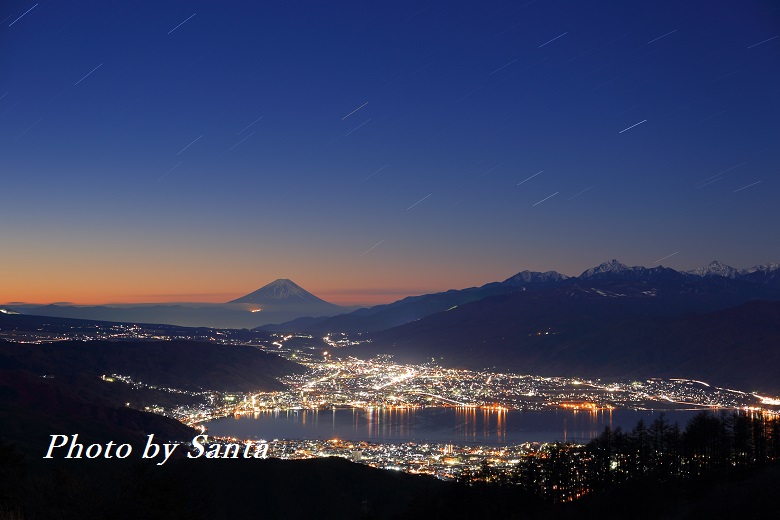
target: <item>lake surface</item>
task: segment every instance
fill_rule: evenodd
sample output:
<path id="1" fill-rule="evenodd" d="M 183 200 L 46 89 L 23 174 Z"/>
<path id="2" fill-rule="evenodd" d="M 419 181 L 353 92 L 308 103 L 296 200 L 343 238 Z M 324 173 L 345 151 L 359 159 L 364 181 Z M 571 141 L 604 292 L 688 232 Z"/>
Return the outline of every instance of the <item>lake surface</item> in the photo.
<path id="1" fill-rule="evenodd" d="M 606 426 L 631 430 L 641 418 L 647 426 L 662 413 L 657 411 L 616 410 L 595 412 L 570 410 L 546 411 L 501 411 L 476 409 L 431 407 L 411 410 L 376 409 L 344 409 L 321 411 L 306 410 L 271 412 L 245 416 L 220 418 L 205 424 L 211 435 L 235 437 L 245 439 L 338 439 L 381 443 L 417 441 L 494 445 L 505 445 L 533 442 L 567 441 L 584 443 L 599 435 Z M 687 423 L 698 411 L 665 411 L 668 422 L 677 422 L 683 430 Z"/>

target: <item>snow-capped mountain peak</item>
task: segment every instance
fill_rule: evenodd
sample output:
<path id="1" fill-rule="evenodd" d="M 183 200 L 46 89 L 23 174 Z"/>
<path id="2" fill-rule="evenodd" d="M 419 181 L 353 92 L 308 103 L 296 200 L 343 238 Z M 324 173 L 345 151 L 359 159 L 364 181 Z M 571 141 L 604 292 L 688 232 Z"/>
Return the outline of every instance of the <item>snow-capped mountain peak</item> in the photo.
<path id="1" fill-rule="evenodd" d="M 620 262 L 616 259 L 612 259 L 603 263 L 596 267 L 587 270 L 580 275 L 580 278 L 589 278 L 595 275 L 606 273 L 622 273 L 633 269 Z"/>
<path id="2" fill-rule="evenodd" d="M 503 284 L 508 285 L 523 285 L 529 283 L 552 282 L 559 282 L 568 279 L 569 277 L 555 271 L 539 272 L 524 270 L 509 278 L 504 281 Z"/>
<path id="3" fill-rule="evenodd" d="M 757 265 L 747 269 L 743 270 L 742 273 L 749 274 L 757 272 L 770 273 L 776 271 L 780 269 L 780 264 L 774 263 L 766 264 Z"/>
<path id="4" fill-rule="evenodd" d="M 250 303 L 261 304 L 315 302 L 318 303 L 327 303 L 307 291 L 288 279 L 278 279 L 257 290 L 238 299 L 234 300 L 228 303 Z"/>
<path id="5" fill-rule="evenodd" d="M 706 266 L 688 271 L 685 273 L 700 276 L 719 276 L 732 279 L 737 277 L 737 275 L 742 273 L 738 270 L 719 261 L 715 260 Z"/>

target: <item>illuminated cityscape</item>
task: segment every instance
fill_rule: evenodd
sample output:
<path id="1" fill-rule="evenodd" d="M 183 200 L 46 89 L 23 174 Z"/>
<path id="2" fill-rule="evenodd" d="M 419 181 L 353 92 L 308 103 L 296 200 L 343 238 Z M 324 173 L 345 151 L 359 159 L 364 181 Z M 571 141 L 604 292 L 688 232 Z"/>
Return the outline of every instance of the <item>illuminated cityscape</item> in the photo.
<path id="1" fill-rule="evenodd" d="M 468 371 L 440 367 L 432 364 L 418 365 L 394 364 L 388 355 L 367 361 L 354 358 L 338 359 L 326 354 L 321 360 L 301 359 L 304 355 L 297 353 L 295 359 L 310 368 L 305 374 L 289 376 L 280 379 L 290 390 L 248 393 L 203 391 L 195 392 L 149 385 L 120 374 L 105 375 L 103 380 L 128 384 L 136 388 L 147 388 L 203 398 L 202 404 L 168 409 L 152 406 L 149 410 L 176 418 L 188 424 L 200 424 L 225 416 L 296 410 L 327 410 L 341 408 L 380 409 L 413 409 L 427 407 L 451 407 L 505 412 L 509 410 L 537 411 L 567 409 L 591 412 L 619 409 L 649 410 L 734 409 L 773 411 L 778 405 L 776 399 L 738 390 L 715 387 L 704 382 L 685 379 L 658 379 L 612 381 Z"/>
<path id="2" fill-rule="evenodd" d="M 428 408 L 453 408 L 468 428 L 476 428 L 478 413 L 497 432 L 491 444 L 447 442 L 401 441 L 378 442 L 335 438 L 259 439 L 270 444 L 269 457 L 294 459 L 335 456 L 379 468 L 433 476 L 443 479 L 464 479 L 485 478 L 486 464 L 494 476 L 513 474 L 521 461 L 543 460 L 551 449 L 577 451 L 581 445 L 535 442 L 495 445 L 503 439 L 506 414 L 511 411 L 539 411 L 570 410 L 592 416 L 603 414 L 610 416 L 613 410 L 740 410 L 777 417 L 779 403 L 772 398 L 740 390 L 715 387 L 705 382 L 686 379 L 609 380 L 541 376 L 452 369 L 429 363 L 420 365 L 398 364 L 388 355 L 368 360 L 337 356 L 338 350 L 348 338 L 342 338 L 339 345 L 331 344 L 332 352 L 315 348 L 284 348 L 285 343 L 294 337 L 304 341 L 306 336 L 278 335 L 265 348 L 307 366 L 306 373 L 281 378 L 288 390 L 269 392 L 217 392 L 206 389 L 196 392 L 150 385 L 121 374 L 104 375 L 104 381 L 197 397 L 197 404 L 183 404 L 174 407 L 148 406 L 145 410 L 169 416 L 209 433 L 209 422 L 222 417 L 294 415 L 305 423 L 309 414 L 335 414 L 337 410 L 363 410 L 368 418 L 367 431 L 380 429 L 380 421 L 396 421 L 403 427 L 404 415 Z M 210 436 L 215 442 L 247 442 L 251 440 Z M 591 431 L 590 435 L 595 438 L 601 431 Z"/>
<path id="3" fill-rule="evenodd" d="M 611 379 L 549 376 L 446 368 L 432 361 L 421 364 L 401 364 L 387 354 L 368 359 L 340 355 L 347 346 L 358 346 L 366 340 L 343 333 L 331 333 L 320 339 L 304 334 L 274 334 L 211 329 L 182 329 L 167 326 L 127 324 L 85 324 L 68 331 L 49 331 L 45 325 L 36 331 L 3 330 L 3 337 L 22 343 L 40 344 L 71 340 L 157 341 L 198 340 L 223 345 L 249 345 L 306 366 L 305 372 L 279 378 L 286 389 L 278 391 L 218 391 L 207 388 L 191 390 L 151 384 L 123 373 L 103 374 L 103 382 L 166 393 L 166 402 L 144 405 L 145 411 L 167 416 L 199 429 L 215 443 L 269 443 L 268 457 L 284 459 L 339 457 L 377 468 L 433 476 L 439 479 L 488 482 L 516 479 L 524 472 L 544 474 L 549 457 L 565 457 L 570 468 L 566 493 L 554 494 L 554 501 L 573 500 L 589 491 L 584 480 L 593 478 L 593 461 L 582 445 L 562 437 L 559 442 L 510 442 L 506 432 L 507 414 L 520 411 L 538 413 L 558 410 L 584 414 L 594 424 L 576 441 L 583 442 L 601 435 L 601 423 L 610 427 L 613 410 L 653 411 L 734 410 L 776 418 L 780 409 L 780 399 L 743 390 L 718 387 L 703 381 L 680 378 Z M 300 438 L 251 439 L 219 436 L 210 432 L 211 421 L 228 417 L 269 417 L 281 420 L 291 417 L 303 424 L 344 411 L 350 411 L 371 439 L 325 438 L 300 432 Z M 409 423 L 414 414 L 429 409 L 451 409 L 460 423 L 460 435 L 448 442 L 381 438 L 383 433 L 409 434 Z M 533 477 L 544 493 L 551 493 L 543 477 Z M 679 474 L 689 471 L 680 465 Z"/>

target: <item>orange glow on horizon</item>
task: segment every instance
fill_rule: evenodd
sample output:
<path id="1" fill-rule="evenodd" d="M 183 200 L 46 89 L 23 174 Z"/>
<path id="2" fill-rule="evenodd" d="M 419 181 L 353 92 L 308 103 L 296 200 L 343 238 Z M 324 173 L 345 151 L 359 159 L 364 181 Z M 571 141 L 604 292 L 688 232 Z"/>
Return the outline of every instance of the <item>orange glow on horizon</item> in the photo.
<path id="1" fill-rule="evenodd" d="M 166 304 L 183 303 L 222 304 L 238 298 L 260 288 L 249 289 L 244 292 L 174 293 L 142 293 L 125 291 L 129 288 L 121 285 L 114 291 L 104 286 L 92 288 L 82 287 L 77 290 L 64 287 L 57 290 L 47 287 L 29 287 L 24 290 L 15 290 L 6 286 L 0 304 L 20 303 L 44 305 L 58 303 L 83 306 L 119 304 Z M 405 297 L 433 292 L 438 290 L 410 291 L 406 293 L 400 293 L 395 290 L 368 292 L 360 290 L 354 293 L 340 290 L 335 292 L 321 291 L 301 286 L 316 296 L 328 302 L 346 307 L 363 306 L 370 306 L 391 303 Z"/>
<path id="2" fill-rule="evenodd" d="M 457 257 L 461 263 L 434 259 L 411 265 L 403 249 L 371 262 L 361 258 L 335 254 L 314 259 L 309 251 L 295 247 L 282 248 L 280 253 L 267 253 L 263 250 L 246 250 L 219 243 L 206 248 L 185 243 L 173 246 L 158 237 L 146 237 L 142 247 L 123 242 L 111 236 L 99 243 L 94 241 L 72 244 L 55 237 L 33 243 L 11 244 L 10 253 L 1 261 L 6 276 L 0 289 L 0 305 L 16 302 L 39 304 L 66 302 L 77 305 L 180 303 L 224 303 L 248 294 L 280 278 L 288 278 L 307 291 L 324 300 L 342 306 L 369 306 L 391 303 L 406 297 L 477 286 L 502 280 L 519 270 L 511 259 L 504 261 L 513 267 L 496 266 L 486 262 L 477 264 L 466 255 Z"/>

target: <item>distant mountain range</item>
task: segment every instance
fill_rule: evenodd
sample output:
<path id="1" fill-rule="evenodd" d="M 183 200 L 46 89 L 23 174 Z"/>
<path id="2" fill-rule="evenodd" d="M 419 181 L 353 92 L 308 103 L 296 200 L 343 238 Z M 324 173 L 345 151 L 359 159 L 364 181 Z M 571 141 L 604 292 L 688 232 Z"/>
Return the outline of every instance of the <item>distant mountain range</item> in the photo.
<path id="1" fill-rule="evenodd" d="M 262 329 L 275 332 L 306 331 L 317 334 L 339 331 L 352 333 L 376 332 L 409 323 L 483 298 L 521 291 L 534 291 L 558 287 L 577 286 L 587 282 L 643 282 L 647 284 L 658 284 L 658 287 L 645 287 L 639 292 L 648 294 L 660 290 L 668 292 L 677 285 L 681 293 L 679 298 L 670 297 L 663 299 L 663 305 L 647 305 L 654 308 L 653 313 L 673 313 L 686 310 L 695 311 L 715 310 L 757 299 L 780 299 L 780 264 L 763 265 L 739 271 L 715 260 L 703 268 L 682 272 L 661 266 L 649 268 L 639 266 L 629 267 L 614 259 L 584 271 L 579 277 L 570 277 L 554 271 L 541 272 L 523 271 L 501 282 L 494 282 L 478 287 L 410 297 L 389 304 L 376 306 L 330 317 L 307 317 L 276 325 L 264 325 Z"/>
<path id="2" fill-rule="evenodd" d="M 346 349 L 345 354 L 365 357 L 380 354 L 394 354 L 399 361 L 414 362 L 435 361 L 443 365 L 475 369 L 506 370 L 523 373 L 600 377 L 694 377 L 724 386 L 780 392 L 775 366 L 780 366 L 780 265 L 773 264 L 738 270 L 716 261 L 703 268 L 682 272 L 664 267 L 631 267 L 611 259 L 572 278 L 553 271 L 543 272 L 524 271 L 505 280 L 475 288 L 411 297 L 388 304 L 327 318 L 306 318 L 263 329 L 307 331 L 316 335 L 331 332 L 362 333 L 370 342 Z"/>
<path id="3" fill-rule="evenodd" d="M 684 273 L 667 268 L 628 267 L 613 259 L 572 278 L 552 276 L 548 273 L 521 273 L 499 284 L 447 295 L 450 303 L 469 294 L 505 288 L 506 292 L 489 295 L 369 333 L 370 343 L 348 348 L 349 355 L 368 356 L 382 353 L 395 355 L 402 362 L 434 361 L 447 366 L 480 369 L 486 368 L 532 374 L 589 377 L 691 377 L 734 388 L 780 392 L 776 367 L 780 365 L 780 292 L 777 265 L 740 271 L 725 268 L 714 261 L 708 268 Z M 421 301 L 437 302 L 441 295 L 430 295 L 412 302 L 394 303 L 396 316 L 404 309 L 421 309 Z M 365 314 L 351 313 L 352 326 L 368 323 Z M 346 318 L 339 315 L 314 326 L 324 326 Z M 507 289 L 507 282 L 517 285 Z"/>
<path id="4" fill-rule="evenodd" d="M 754 266 L 753 268 L 739 270 L 718 261 L 712 261 L 709 265 L 688 271 L 685 273 L 701 276 L 720 276 L 728 278 L 739 278 L 759 280 L 768 278 L 777 281 L 780 273 L 780 264 L 774 263 Z"/>
<path id="5" fill-rule="evenodd" d="M 5 309 L 22 314 L 91 320 L 138 323 L 162 323 L 189 327 L 240 328 L 254 328 L 264 324 L 285 322 L 303 316 L 331 316 L 354 309 L 339 306 L 325 301 L 315 296 L 288 279 L 278 279 L 247 295 L 223 304 L 186 303 L 172 304 L 149 304 L 84 306 L 61 304 L 42 305 L 30 304 L 10 304 Z"/>
<path id="6" fill-rule="evenodd" d="M 273 332 L 306 331 L 317 334 L 333 331 L 354 332 L 374 332 L 405 324 L 454 307 L 495 295 L 576 283 L 588 280 L 661 281 L 694 282 L 704 279 L 745 282 L 741 289 L 731 288 L 742 293 L 742 297 L 732 297 L 732 304 L 759 298 L 775 299 L 780 286 L 780 264 L 760 265 L 740 270 L 715 261 L 704 267 L 682 272 L 663 267 L 629 267 L 614 259 L 585 271 L 578 277 L 572 277 L 553 271 L 542 272 L 522 271 L 501 282 L 492 282 L 483 286 L 410 297 L 388 304 L 355 310 L 330 303 L 312 294 L 288 279 L 278 279 L 246 295 L 222 304 L 189 303 L 169 304 L 119 304 L 92 306 L 61 304 L 8 304 L 4 309 L 21 314 L 119 322 L 160 323 L 190 327 L 234 328 L 260 328 Z M 723 308 L 721 304 L 711 308 Z"/>

